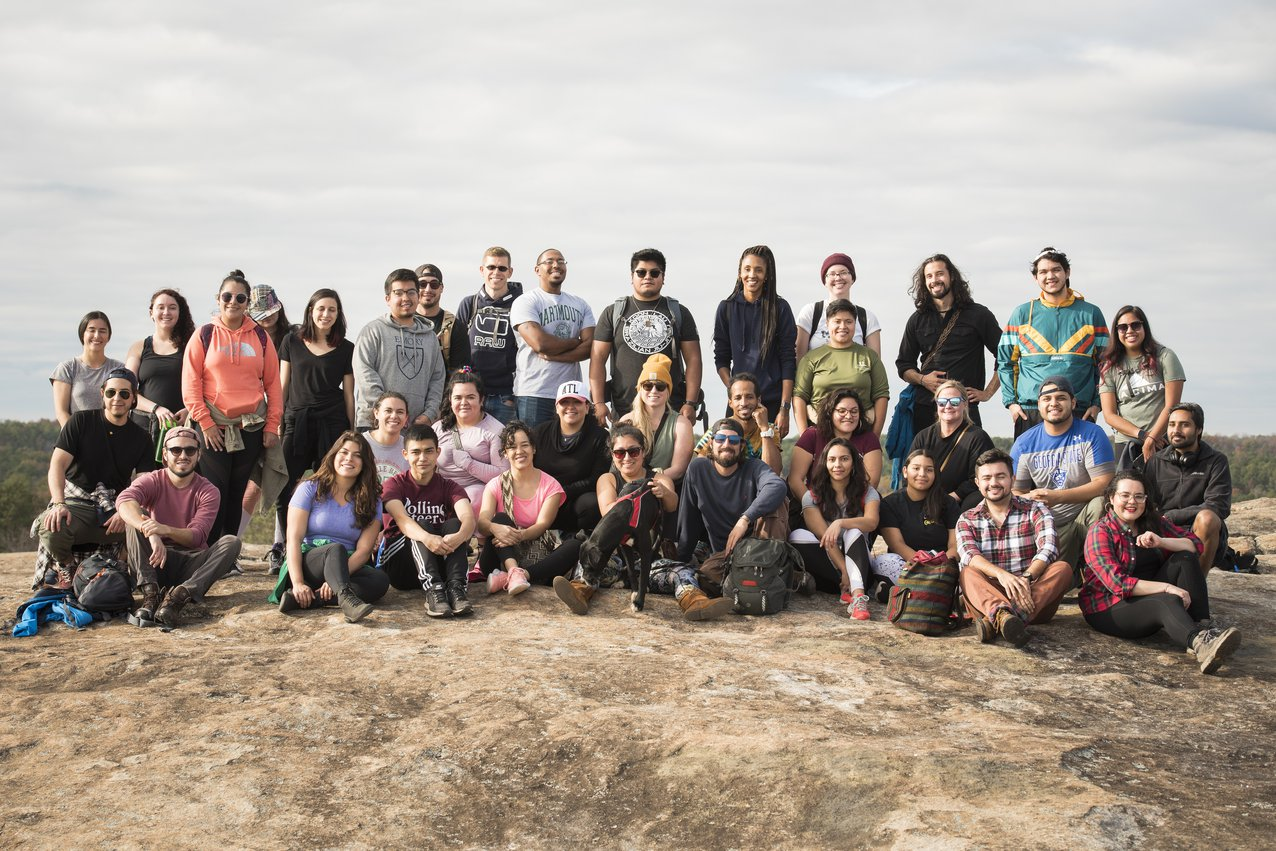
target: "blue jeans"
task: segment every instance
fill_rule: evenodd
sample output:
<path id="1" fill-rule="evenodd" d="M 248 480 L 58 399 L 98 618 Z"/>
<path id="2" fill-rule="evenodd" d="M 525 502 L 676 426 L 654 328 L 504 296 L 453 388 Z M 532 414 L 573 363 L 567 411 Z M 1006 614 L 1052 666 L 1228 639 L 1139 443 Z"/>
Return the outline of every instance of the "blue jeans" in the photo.
<path id="1" fill-rule="evenodd" d="M 485 397 L 484 410 L 503 424 L 507 424 L 515 419 L 516 411 L 515 396 L 503 394 L 490 394 Z"/>
<path id="2" fill-rule="evenodd" d="M 518 418 L 531 427 L 543 422 L 556 418 L 555 400 L 550 398 L 531 396 L 516 396 Z"/>

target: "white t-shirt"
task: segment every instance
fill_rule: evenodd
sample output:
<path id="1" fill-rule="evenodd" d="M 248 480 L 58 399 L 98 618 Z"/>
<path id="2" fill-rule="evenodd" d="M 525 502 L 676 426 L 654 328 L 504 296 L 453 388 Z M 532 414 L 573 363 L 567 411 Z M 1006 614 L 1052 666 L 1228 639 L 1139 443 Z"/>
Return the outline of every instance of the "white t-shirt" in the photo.
<path id="1" fill-rule="evenodd" d="M 523 293 L 512 303 L 509 322 L 516 328 L 515 336 L 517 344 L 517 371 L 514 384 L 514 395 L 554 398 L 560 385 L 565 382 L 582 380 L 581 362 L 568 363 L 552 362 L 540 357 L 526 342 L 517 330 L 519 324 L 530 321 L 539 324 L 545 333 L 564 339 L 578 339 L 583 328 L 592 328 L 597 324 L 590 305 L 579 296 L 569 293 L 551 294 L 538 287 Z"/>
<path id="2" fill-rule="evenodd" d="M 865 337 L 881 330 L 879 320 L 872 311 L 865 308 L 865 312 L 867 323 L 867 332 L 861 327 L 857 319 L 853 342 L 865 346 Z M 821 310 L 820 320 L 815 332 L 811 337 L 808 349 L 814 349 L 828 344 L 829 340 L 826 310 Z M 810 331 L 811 324 L 814 314 L 815 301 L 802 306 L 795 319 L 795 325 L 800 330 Z M 825 309 L 828 305 L 828 299 L 823 299 L 823 305 Z"/>
<path id="3" fill-rule="evenodd" d="M 396 443 L 390 444 L 382 444 L 372 437 L 371 431 L 362 434 L 367 440 L 376 460 L 376 465 L 379 481 L 383 484 L 390 478 L 400 473 L 407 471 L 408 467 L 407 461 L 403 454 L 404 445 L 401 433 Z"/>

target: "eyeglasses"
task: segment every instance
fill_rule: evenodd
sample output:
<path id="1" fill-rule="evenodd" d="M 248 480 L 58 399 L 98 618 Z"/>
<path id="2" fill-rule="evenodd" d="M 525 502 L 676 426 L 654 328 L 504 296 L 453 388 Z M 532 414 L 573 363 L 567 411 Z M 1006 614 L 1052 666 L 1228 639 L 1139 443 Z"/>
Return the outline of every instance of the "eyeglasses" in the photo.
<path id="1" fill-rule="evenodd" d="M 961 397 L 949 397 L 947 398 L 936 398 L 935 402 L 938 408 L 950 407 L 957 408 L 962 404 L 963 400 Z"/>
<path id="2" fill-rule="evenodd" d="M 551 266 L 561 266 L 566 267 L 567 263 L 566 259 L 546 259 L 541 261 L 538 265 Z"/>
<path id="3" fill-rule="evenodd" d="M 669 385 L 663 382 L 652 381 L 648 382 L 644 382 L 640 387 L 645 391 L 665 392 L 669 389 Z"/>
<path id="4" fill-rule="evenodd" d="M 193 457 L 200 451 L 197 445 L 191 446 L 187 446 L 171 446 L 166 448 L 168 452 L 175 457 L 186 456 Z"/>
<path id="5" fill-rule="evenodd" d="M 623 460 L 626 456 L 630 458 L 637 458 L 644 452 L 639 446 L 631 446 L 626 448 L 617 448 L 612 450 L 613 457 L 618 461 Z"/>
<path id="6" fill-rule="evenodd" d="M 129 400 L 133 394 L 130 389 L 104 388 L 103 393 L 104 397 L 108 399 L 114 398 L 118 395 L 121 400 Z"/>
<path id="7" fill-rule="evenodd" d="M 649 276 L 654 279 L 663 276 L 663 270 L 659 269 L 640 269 L 642 268 L 633 270 L 633 275 L 643 280 Z"/>
<path id="8" fill-rule="evenodd" d="M 838 407 L 833 410 L 834 415 L 844 418 L 857 417 L 860 412 L 858 408 L 848 408 Z"/>
<path id="9" fill-rule="evenodd" d="M 396 298 L 404 298 L 402 297 L 415 298 L 419 295 L 419 291 L 415 288 L 410 289 L 393 289 L 390 294 L 391 297 Z"/>
<path id="10" fill-rule="evenodd" d="M 248 300 L 248 296 L 243 293 L 232 293 L 227 291 L 220 293 L 220 300 L 225 304 L 230 304 L 232 301 L 238 304 L 245 304 Z"/>
<path id="11" fill-rule="evenodd" d="M 1115 326 L 1118 334 L 1122 334 L 1128 331 L 1140 331 L 1144 329 L 1144 323 L 1141 321 L 1134 321 L 1127 323 L 1119 323 Z"/>
<path id="12" fill-rule="evenodd" d="M 1114 495 L 1114 500 L 1128 502 L 1132 502 L 1140 504 L 1146 502 L 1148 498 L 1147 494 L 1143 493 L 1132 493 L 1116 492 Z"/>
<path id="13" fill-rule="evenodd" d="M 715 433 L 712 438 L 713 442 L 719 444 L 726 443 L 732 446 L 740 445 L 742 437 L 737 434 Z"/>
<path id="14" fill-rule="evenodd" d="M 487 271 L 508 272 L 510 267 L 506 265 L 488 265 L 484 267 Z"/>
<path id="15" fill-rule="evenodd" d="M 442 289 L 443 285 L 442 281 L 434 280 L 423 280 L 418 282 L 426 288 L 433 290 L 438 289 Z"/>
<path id="16" fill-rule="evenodd" d="M 847 271 L 834 271 L 830 270 L 825 276 L 826 279 L 833 278 L 841 278 L 850 277 L 850 273 Z"/>

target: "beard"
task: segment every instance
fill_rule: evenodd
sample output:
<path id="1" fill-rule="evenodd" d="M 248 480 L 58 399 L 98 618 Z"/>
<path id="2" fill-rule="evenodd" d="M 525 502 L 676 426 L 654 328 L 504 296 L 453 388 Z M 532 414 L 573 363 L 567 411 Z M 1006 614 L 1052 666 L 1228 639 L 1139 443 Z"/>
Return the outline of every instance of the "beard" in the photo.
<path id="1" fill-rule="evenodd" d="M 736 454 L 729 457 L 725 457 L 721 455 L 714 455 L 714 461 L 720 466 L 730 468 L 739 464 L 740 460 L 740 454 Z"/>

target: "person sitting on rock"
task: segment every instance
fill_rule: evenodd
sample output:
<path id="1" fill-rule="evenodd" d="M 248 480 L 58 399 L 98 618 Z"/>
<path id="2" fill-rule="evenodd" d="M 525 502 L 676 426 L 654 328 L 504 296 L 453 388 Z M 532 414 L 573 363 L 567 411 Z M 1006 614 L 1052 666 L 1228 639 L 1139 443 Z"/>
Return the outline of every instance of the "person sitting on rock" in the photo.
<path id="1" fill-rule="evenodd" d="M 757 391 L 758 380 L 753 374 L 745 372 L 733 374 L 728 390 L 728 402 L 733 418 L 744 426 L 746 431 L 745 440 L 743 444 L 745 457 L 761 459 L 779 476 L 783 471 L 783 458 L 779 440 L 771 423 L 767 409 L 761 403 Z M 712 458 L 712 433 L 706 432 L 695 444 L 694 451 L 697 456 Z"/>
<path id="2" fill-rule="evenodd" d="M 116 510 L 128 527 L 126 535 L 129 565 L 144 600 L 136 616 L 144 622 L 154 620 L 170 628 L 178 625 L 179 614 L 188 601 L 200 602 L 215 582 L 229 573 L 241 551 L 242 540 L 228 534 L 209 545 L 207 539 L 220 507 L 221 492 L 207 479 L 195 472 L 201 451 L 198 433 L 192 427 L 178 426 L 163 433 L 163 468 L 140 476 L 116 498 Z"/>
<path id="3" fill-rule="evenodd" d="M 958 517 L 956 529 L 961 585 L 967 611 L 974 620 L 978 641 L 989 644 L 998 634 L 1017 647 L 1022 647 L 1030 638 L 1026 625 L 1050 622 L 1063 595 L 1071 585 L 1071 565 L 1056 559 L 1057 547 L 1052 516 L 1043 503 L 1012 494 L 1012 458 L 1002 450 L 991 449 L 976 460 L 976 481 L 984 500 Z"/>

